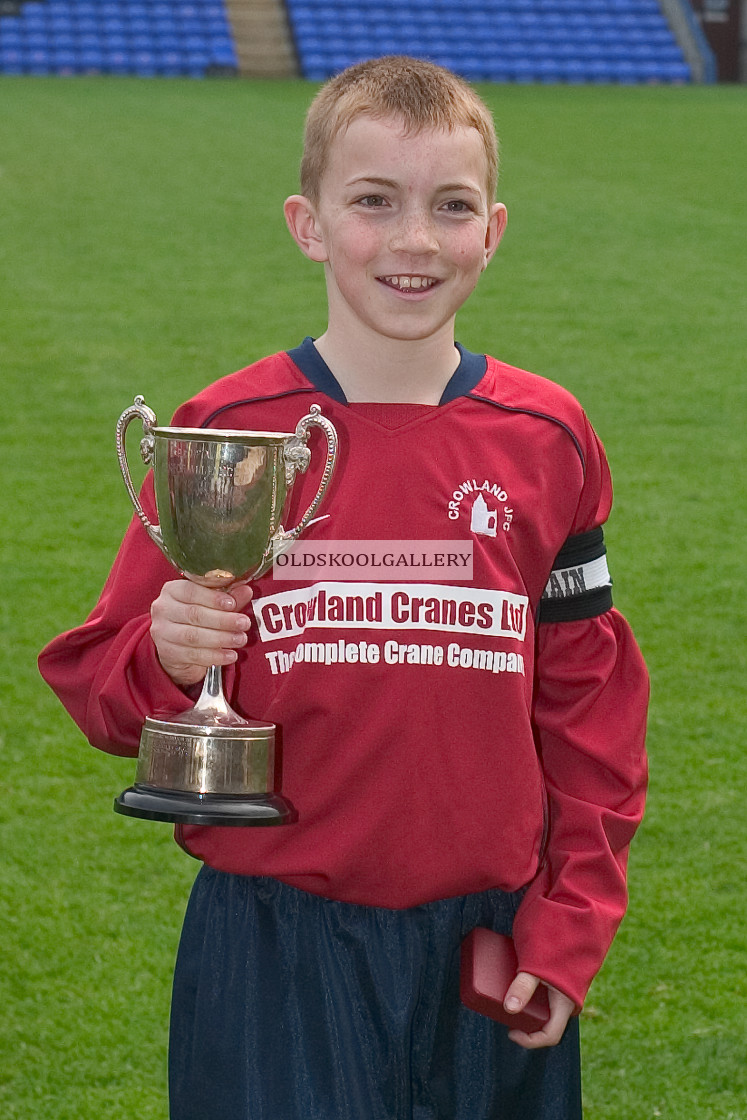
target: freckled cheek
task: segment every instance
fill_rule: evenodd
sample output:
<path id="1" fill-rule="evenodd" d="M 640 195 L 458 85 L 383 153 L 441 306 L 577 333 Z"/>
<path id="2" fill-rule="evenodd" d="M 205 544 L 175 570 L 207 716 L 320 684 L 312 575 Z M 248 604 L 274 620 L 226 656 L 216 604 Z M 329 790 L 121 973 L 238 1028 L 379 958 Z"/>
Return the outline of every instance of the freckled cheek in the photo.
<path id="1" fill-rule="evenodd" d="M 454 258 L 456 266 L 462 274 L 471 276 L 472 273 L 481 273 L 484 260 L 484 250 L 477 251 L 473 248 L 464 248 L 457 253 Z"/>
<path id="2" fill-rule="evenodd" d="M 353 240 L 350 247 L 351 256 L 357 261 L 361 263 L 365 263 L 375 258 L 382 251 L 382 241 L 380 237 L 368 230 L 360 232 Z"/>
<path id="3" fill-rule="evenodd" d="M 366 270 L 376 255 L 376 247 L 367 243 L 364 239 L 354 239 L 344 245 L 338 245 L 332 257 L 335 266 L 346 271 L 352 270 L 356 272 Z"/>
<path id="4" fill-rule="evenodd" d="M 460 266 L 469 268 L 474 264 L 481 265 L 484 257 L 484 242 L 471 237 L 470 238 L 457 241 L 452 246 L 452 251 L 453 259 L 458 262 Z"/>

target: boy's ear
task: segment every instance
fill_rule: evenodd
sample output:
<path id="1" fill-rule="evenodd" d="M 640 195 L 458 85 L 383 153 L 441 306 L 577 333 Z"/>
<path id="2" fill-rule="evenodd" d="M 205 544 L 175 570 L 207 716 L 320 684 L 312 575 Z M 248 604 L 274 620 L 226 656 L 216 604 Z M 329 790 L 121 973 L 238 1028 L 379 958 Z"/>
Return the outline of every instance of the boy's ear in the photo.
<path id="1" fill-rule="evenodd" d="M 485 241 L 485 257 L 483 265 L 483 271 L 491 260 L 501 240 L 507 224 L 507 211 L 505 205 L 501 203 L 494 203 L 490 209 Z"/>
<path id="2" fill-rule="evenodd" d="M 287 225 L 292 237 L 303 253 L 310 259 L 317 262 L 325 262 L 328 258 L 315 210 L 309 199 L 301 195 L 293 195 L 285 200 L 284 211 Z"/>

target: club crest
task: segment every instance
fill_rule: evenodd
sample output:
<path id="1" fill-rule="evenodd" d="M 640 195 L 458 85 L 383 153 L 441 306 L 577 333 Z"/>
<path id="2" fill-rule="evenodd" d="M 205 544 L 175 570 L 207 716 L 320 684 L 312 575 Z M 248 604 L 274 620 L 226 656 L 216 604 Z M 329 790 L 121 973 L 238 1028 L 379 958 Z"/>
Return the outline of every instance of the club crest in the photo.
<path id="1" fill-rule="evenodd" d="M 448 503 L 448 516 L 450 520 L 457 520 L 462 516 L 468 516 L 470 532 L 479 536 L 496 537 L 499 531 L 509 533 L 514 517 L 514 511 L 510 504 L 507 491 L 498 484 L 487 480 L 480 482 L 473 478 L 462 482 L 453 492 L 451 499 Z"/>

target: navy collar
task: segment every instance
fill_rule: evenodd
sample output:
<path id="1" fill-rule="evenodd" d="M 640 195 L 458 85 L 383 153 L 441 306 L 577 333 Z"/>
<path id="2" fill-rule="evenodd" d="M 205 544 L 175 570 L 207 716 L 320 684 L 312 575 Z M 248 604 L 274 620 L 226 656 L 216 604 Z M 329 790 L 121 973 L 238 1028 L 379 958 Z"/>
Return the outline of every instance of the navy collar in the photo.
<path id="1" fill-rule="evenodd" d="M 288 355 L 310 382 L 319 390 L 332 399 L 344 405 L 349 404 L 342 388 L 332 372 L 316 348 L 312 337 L 306 337 L 300 346 L 288 351 Z M 460 358 L 459 364 L 446 386 L 438 405 L 443 405 L 472 391 L 484 376 L 487 368 L 487 360 L 484 354 L 472 353 L 456 343 Z"/>

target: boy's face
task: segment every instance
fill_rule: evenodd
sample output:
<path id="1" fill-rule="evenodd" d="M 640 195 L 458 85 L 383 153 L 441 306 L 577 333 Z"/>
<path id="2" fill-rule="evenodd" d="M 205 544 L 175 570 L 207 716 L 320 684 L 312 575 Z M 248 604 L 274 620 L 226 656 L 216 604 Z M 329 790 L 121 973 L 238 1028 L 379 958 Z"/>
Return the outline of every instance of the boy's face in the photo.
<path id="1" fill-rule="evenodd" d="M 285 205 L 292 234 L 308 257 L 325 263 L 329 303 L 329 328 L 370 341 L 371 333 L 393 339 L 412 340 L 429 338 L 441 331 L 453 332 L 453 317 L 475 287 L 480 274 L 496 250 L 505 225 L 505 208 L 487 197 L 485 151 L 478 131 L 461 126 L 451 131 L 430 129 L 407 135 L 398 120 L 360 116 L 332 144 L 316 207 L 296 196 Z M 301 201 L 306 202 L 306 220 L 298 221 L 303 208 Z"/>

